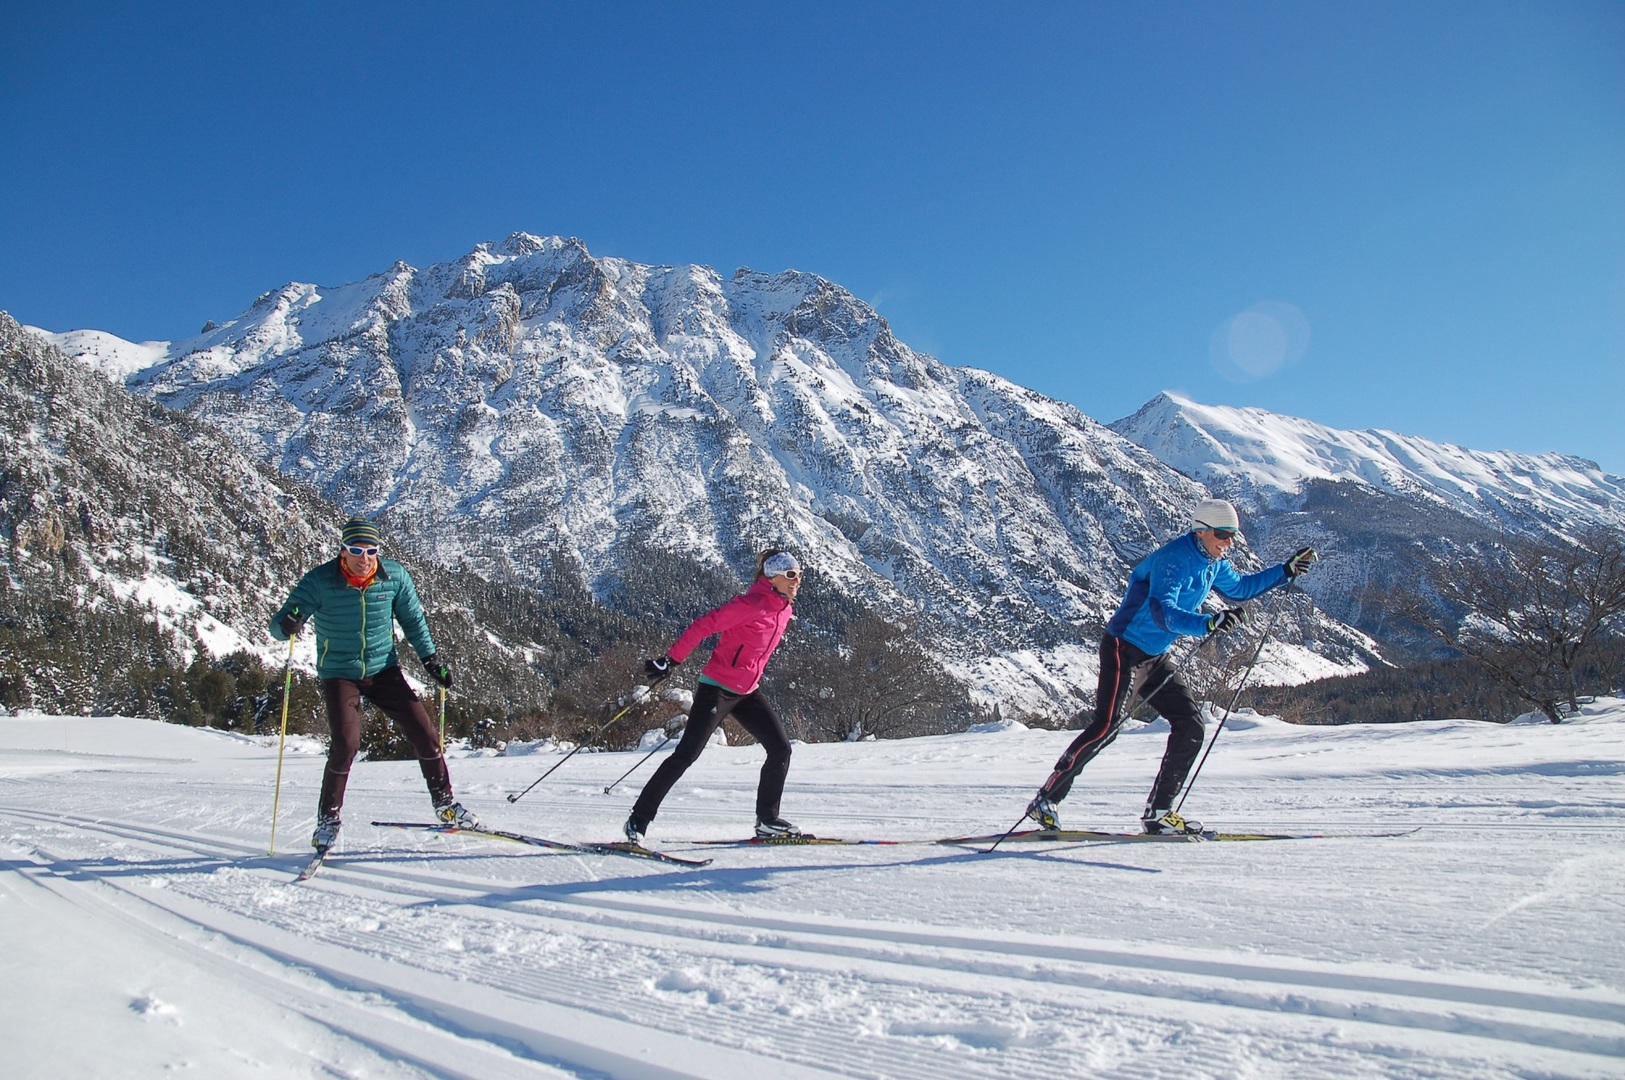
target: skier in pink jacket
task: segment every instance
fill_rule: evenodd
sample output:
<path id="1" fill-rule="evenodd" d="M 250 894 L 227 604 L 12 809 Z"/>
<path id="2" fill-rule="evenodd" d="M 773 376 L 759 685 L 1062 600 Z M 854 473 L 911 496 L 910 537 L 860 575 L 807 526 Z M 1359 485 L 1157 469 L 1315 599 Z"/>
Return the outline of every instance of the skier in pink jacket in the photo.
<path id="1" fill-rule="evenodd" d="M 731 714 L 764 748 L 767 754 L 758 783 L 755 836 L 766 839 L 799 837 L 801 831 L 780 817 L 780 804 L 792 749 L 778 716 L 759 687 L 767 662 L 785 634 L 802 577 L 801 565 L 790 552 L 769 549 L 759 556 L 755 576 L 747 591 L 692 622 L 679 636 L 665 656 L 645 662 L 648 675 L 663 679 L 707 637 L 719 634 L 718 642 L 700 676 L 684 732 L 673 754 L 657 769 L 640 794 L 623 828 L 629 841 L 641 845 L 645 834 L 670 788 L 697 759 L 722 721 Z"/>

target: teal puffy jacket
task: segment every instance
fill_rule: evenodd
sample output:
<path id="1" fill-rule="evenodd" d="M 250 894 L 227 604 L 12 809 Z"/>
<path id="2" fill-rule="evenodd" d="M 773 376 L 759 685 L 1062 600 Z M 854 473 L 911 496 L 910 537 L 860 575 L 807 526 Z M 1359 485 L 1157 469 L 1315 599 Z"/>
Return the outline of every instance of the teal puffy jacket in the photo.
<path id="1" fill-rule="evenodd" d="M 320 678 L 362 679 L 399 664 L 393 627 L 397 619 L 420 659 L 434 655 L 436 651 L 411 575 L 395 560 L 380 559 L 376 577 L 363 592 L 347 584 L 338 557 L 307 572 L 270 621 L 270 633 L 279 640 L 288 640 L 280 625 L 283 615 L 312 620 L 316 639 L 317 673 Z"/>

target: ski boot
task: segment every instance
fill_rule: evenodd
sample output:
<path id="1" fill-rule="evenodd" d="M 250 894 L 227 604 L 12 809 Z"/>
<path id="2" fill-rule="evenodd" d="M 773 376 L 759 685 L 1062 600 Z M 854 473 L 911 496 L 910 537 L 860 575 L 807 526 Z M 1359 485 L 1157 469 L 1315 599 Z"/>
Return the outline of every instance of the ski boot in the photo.
<path id="1" fill-rule="evenodd" d="M 336 812 L 332 814 L 319 814 L 311 840 L 311 846 L 319 851 L 326 851 L 335 843 L 341 828 L 341 818 Z"/>
<path id="2" fill-rule="evenodd" d="M 1059 831 L 1061 827 L 1056 803 L 1041 793 L 1029 804 L 1025 816 L 1037 822 L 1042 831 Z"/>
<path id="3" fill-rule="evenodd" d="M 476 815 L 462 806 L 459 802 L 453 800 L 439 803 L 435 807 L 436 818 L 444 825 L 455 829 L 476 830 L 480 828 L 480 822 Z"/>
<path id="4" fill-rule="evenodd" d="M 799 838 L 803 835 L 800 829 L 791 823 L 779 817 L 770 817 L 758 818 L 755 828 L 755 838 L 768 840 L 775 839 L 788 839 Z"/>
<path id="5" fill-rule="evenodd" d="M 628 842 L 641 848 L 644 844 L 644 838 L 650 823 L 649 820 L 634 813 L 630 814 L 623 826 L 623 832 Z"/>
<path id="6" fill-rule="evenodd" d="M 1148 809 L 1142 816 L 1143 831 L 1148 834 L 1180 834 L 1200 836 L 1205 832 L 1201 822 L 1185 818 L 1170 809 Z"/>

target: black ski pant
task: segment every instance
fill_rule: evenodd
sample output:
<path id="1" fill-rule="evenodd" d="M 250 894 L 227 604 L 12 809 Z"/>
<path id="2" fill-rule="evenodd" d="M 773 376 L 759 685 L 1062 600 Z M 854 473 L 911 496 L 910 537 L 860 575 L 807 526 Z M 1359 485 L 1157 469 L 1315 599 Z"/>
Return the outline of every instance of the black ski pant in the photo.
<path id="1" fill-rule="evenodd" d="M 698 758 L 717 728 L 730 714 L 762 745 L 767 755 L 760 773 L 756 803 L 757 819 L 777 819 L 791 756 L 791 747 L 780 720 L 760 689 L 742 695 L 702 681 L 698 686 L 686 725 L 676 749 L 656 770 L 634 804 L 632 815 L 647 820 L 653 820 L 670 789 Z"/>
<path id="2" fill-rule="evenodd" d="M 436 727 L 397 665 L 360 680 L 336 678 L 321 680 L 331 738 L 318 807 L 320 816 L 337 816 L 341 808 L 351 766 L 359 750 L 362 725 L 360 705 L 363 698 L 384 713 L 399 727 L 415 751 L 432 799 L 437 806 L 452 800 L 452 787 Z"/>
<path id="3" fill-rule="evenodd" d="M 1066 797 L 1078 772 L 1116 737 L 1127 715 L 1127 698 L 1136 685 L 1150 689 L 1149 703 L 1170 725 L 1170 733 L 1163 760 L 1148 801 L 1148 809 L 1170 809 L 1203 745 L 1205 733 L 1196 701 L 1166 653 L 1153 656 L 1122 639 L 1105 634 L 1100 642 L 1100 668 L 1095 709 L 1087 719 L 1081 711 L 1076 719 L 1084 728 L 1056 763 L 1054 771 L 1039 792 L 1056 803 Z"/>

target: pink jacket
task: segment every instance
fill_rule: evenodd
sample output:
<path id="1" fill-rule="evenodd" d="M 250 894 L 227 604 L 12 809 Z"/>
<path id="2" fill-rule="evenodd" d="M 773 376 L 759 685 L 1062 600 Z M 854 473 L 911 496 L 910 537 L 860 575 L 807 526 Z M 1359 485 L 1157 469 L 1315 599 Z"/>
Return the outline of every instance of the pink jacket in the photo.
<path id="1" fill-rule="evenodd" d="M 720 633 L 720 639 L 701 674 L 737 693 L 749 694 L 759 685 L 769 658 L 780 642 L 792 617 L 792 603 L 774 589 L 769 578 L 759 578 L 745 592 L 692 622 L 681 634 L 667 653 L 674 661 L 682 662 L 708 636 Z"/>

